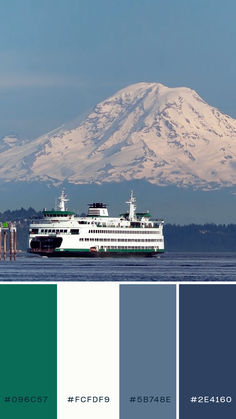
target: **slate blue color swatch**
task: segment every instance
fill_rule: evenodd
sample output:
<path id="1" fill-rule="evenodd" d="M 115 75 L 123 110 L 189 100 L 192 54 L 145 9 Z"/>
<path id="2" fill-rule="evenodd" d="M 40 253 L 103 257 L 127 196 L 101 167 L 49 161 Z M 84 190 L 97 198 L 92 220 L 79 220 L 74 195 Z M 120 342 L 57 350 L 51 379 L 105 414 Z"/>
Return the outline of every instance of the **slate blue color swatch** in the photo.
<path id="1" fill-rule="evenodd" d="M 158 419 L 176 419 L 176 290 L 175 285 L 150 285 L 136 284 L 134 285 L 120 285 L 120 419 Z"/>

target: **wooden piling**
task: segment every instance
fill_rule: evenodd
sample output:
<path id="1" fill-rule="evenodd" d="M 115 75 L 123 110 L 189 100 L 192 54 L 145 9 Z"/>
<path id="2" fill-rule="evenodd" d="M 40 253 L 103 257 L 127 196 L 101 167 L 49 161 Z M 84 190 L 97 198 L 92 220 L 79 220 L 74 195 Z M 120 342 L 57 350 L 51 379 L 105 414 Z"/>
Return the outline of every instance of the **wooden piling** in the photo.
<path id="1" fill-rule="evenodd" d="M 6 260 L 7 254 L 7 235 L 6 231 L 4 231 L 3 242 L 3 246 L 4 260 Z"/>
<path id="2" fill-rule="evenodd" d="M 14 222 L 5 222 L 1 223 L 0 221 L 0 259 L 1 261 L 3 255 L 4 260 L 8 259 L 7 258 L 8 246 L 9 244 L 9 255 L 11 261 L 14 257 L 14 260 L 16 260 L 17 246 L 17 236 L 16 223 Z"/>
<path id="3" fill-rule="evenodd" d="M 14 259 L 16 259 L 17 249 L 17 233 L 16 229 L 14 229 L 13 237 L 14 237 L 13 239 L 14 243 Z"/>
<path id="4" fill-rule="evenodd" d="M 13 251 L 12 253 L 13 247 L 13 236 L 12 238 L 13 234 L 12 228 L 10 225 L 9 234 L 9 256 L 11 261 L 12 259 L 12 255 Z"/>

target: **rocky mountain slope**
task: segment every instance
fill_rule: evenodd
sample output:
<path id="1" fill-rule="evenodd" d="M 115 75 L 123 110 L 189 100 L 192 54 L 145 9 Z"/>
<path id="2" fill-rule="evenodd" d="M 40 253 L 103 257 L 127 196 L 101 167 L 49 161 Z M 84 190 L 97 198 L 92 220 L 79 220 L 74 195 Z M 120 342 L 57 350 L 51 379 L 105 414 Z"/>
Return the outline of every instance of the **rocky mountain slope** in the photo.
<path id="1" fill-rule="evenodd" d="M 90 114 L 74 129 L 63 127 L 29 142 L 6 138 L 0 142 L 0 178 L 5 181 L 31 181 L 35 180 L 56 182 L 85 183 L 121 182 L 125 180 L 144 179 L 154 184 L 161 185 L 193 186 L 197 188 L 210 189 L 236 184 L 236 120 L 222 113 L 217 109 L 207 104 L 195 91 L 184 87 L 170 88 L 158 83 L 139 83 L 124 88 L 106 100 L 98 104 Z"/>

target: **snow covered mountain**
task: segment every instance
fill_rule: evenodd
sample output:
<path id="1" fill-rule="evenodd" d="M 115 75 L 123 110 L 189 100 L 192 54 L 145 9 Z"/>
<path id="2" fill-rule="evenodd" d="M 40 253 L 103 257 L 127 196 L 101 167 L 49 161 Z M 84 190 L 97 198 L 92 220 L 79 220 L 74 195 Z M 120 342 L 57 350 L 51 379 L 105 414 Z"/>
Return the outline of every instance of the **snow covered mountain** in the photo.
<path id="1" fill-rule="evenodd" d="M 154 184 L 163 185 L 192 186 L 196 188 L 208 189 L 236 185 L 236 120 L 222 113 L 217 109 L 207 104 L 195 91 L 184 87 L 170 88 L 158 83 L 139 83 L 124 88 L 106 100 L 98 104 L 90 114 L 74 129 L 62 127 L 30 142 L 5 139 L 0 142 L 0 178 L 5 181 L 32 181 L 36 180 L 57 182 L 84 183 L 120 182 L 125 180 L 144 179 Z"/>

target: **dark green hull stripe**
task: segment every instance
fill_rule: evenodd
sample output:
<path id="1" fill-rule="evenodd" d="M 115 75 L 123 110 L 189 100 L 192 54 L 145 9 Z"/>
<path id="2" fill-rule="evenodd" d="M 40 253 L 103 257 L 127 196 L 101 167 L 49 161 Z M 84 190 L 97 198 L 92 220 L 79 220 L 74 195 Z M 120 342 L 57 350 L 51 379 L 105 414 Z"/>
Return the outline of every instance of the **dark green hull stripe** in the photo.
<path id="1" fill-rule="evenodd" d="M 105 252 L 105 250 L 104 249 L 100 249 L 98 252 L 94 251 L 90 251 L 90 249 L 55 249 L 55 252 L 59 253 L 72 252 L 77 252 L 77 253 L 81 252 L 100 253 L 120 253 L 120 252 L 127 253 L 162 253 L 165 251 L 162 249 L 157 249 L 157 251 L 156 251 L 153 249 L 107 249 L 107 251 Z"/>
<path id="2" fill-rule="evenodd" d="M 156 251 L 152 249 L 110 249 L 106 251 L 90 251 L 90 249 L 64 249 L 62 250 L 56 249 L 53 251 L 48 252 L 43 250 L 33 251 L 29 248 L 29 253 L 37 254 L 41 256 L 54 257 L 109 257 L 124 256 L 122 257 L 131 256 L 150 256 L 164 253 L 164 250 L 160 249 Z"/>
<path id="3" fill-rule="evenodd" d="M 0 369 L 1 373 L 0 384 L 0 418 L 5 419 L 57 419 L 57 289 L 57 285 L 21 284 L 0 284 L 0 291 L 1 342 L 0 347 Z"/>

